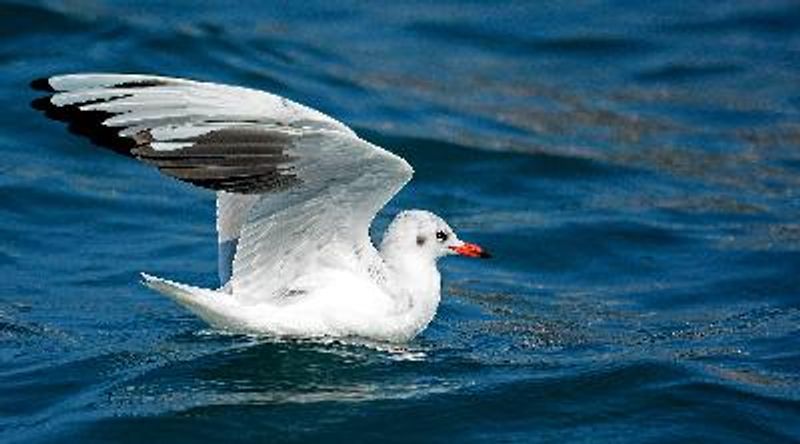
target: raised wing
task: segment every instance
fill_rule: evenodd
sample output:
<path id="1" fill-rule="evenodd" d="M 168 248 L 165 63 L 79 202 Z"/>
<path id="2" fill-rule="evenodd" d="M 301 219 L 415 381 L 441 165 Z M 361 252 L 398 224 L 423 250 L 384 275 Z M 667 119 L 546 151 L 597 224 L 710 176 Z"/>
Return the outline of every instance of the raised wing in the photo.
<path id="1" fill-rule="evenodd" d="M 64 75 L 34 82 L 34 86 L 53 93 L 32 103 L 52 118 L 69 122 L 70 131 L 89 137 L 94 143 L 139 159 L 180 180 L 218 191 L 218 226 L 221 256 L 220 271 L 226 265 L 230 274 L 230 260 L 222 256 L 234 256 L 232 285 L 235 293 L 271 297 L 282 293 L 310 262 L 336 257 L 355 267 L 370 267 L 376 255 L 367 238 L 368 227 L 376 212 L 411 178 L 412 168 L 402 159 L 357 137 L 348 127 L 324 114 L 275 95 L 244 88 L 156 76 L 105 74 Z"/>
<path id="2" fill-rule="evenodd" d="M 106 74 L 78 74 L 52 77 L 35 81 L 33 86 L 55 93 L 34 101 L 32 106 L 45 112 L 48 117 L 68 122 L 72 132 L 89 137 L 94 143 L 143 160 L 159 167 L 164 173 L 203 187 L 246 194 L 259 193 L 288 185 L 292 177 L 273 167 L 282 161 L 281 147 L 286 145 L 290 134 L 317 129 L 324 129 L 355 135 L 348 127 L 324 114 L 276 95 L 245 88 L 157 76 Z M 275 129 L 269 141 L 259 131 L 263 128 Z M 259 164 L 262 169 L 242 171 L 242 165 Z"/>

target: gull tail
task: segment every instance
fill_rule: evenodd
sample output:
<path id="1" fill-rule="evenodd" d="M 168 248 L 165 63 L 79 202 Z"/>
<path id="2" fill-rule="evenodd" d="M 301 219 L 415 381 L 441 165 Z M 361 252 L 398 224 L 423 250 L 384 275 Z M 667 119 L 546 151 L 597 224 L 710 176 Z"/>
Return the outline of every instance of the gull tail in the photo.
<path id="1" fill-rule="evenodd" d="M 155 291 L 168 297 L 198 317 L 215 327 L 230 330 L 242 322 L 235 317 L 238 305 L 230 294 L 180 283 L 157 277 L 141 272 L 142 284 Z"/>

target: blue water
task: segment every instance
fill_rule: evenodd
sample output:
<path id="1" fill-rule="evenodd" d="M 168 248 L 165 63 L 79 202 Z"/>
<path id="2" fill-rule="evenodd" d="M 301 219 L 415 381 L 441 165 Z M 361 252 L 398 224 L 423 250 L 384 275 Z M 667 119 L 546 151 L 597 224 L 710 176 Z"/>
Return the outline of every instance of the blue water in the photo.
<path id="1" fill-rule="evenodd" d="M 2 443 L 364 442 L 799 442 L 800 432 L 800 8 L 795 1 L 645 2 L 640 1 L 371 3 L 353 2 L 177 2 L 97 1 L 0 4 L 0 427 Z M 140 270 L 211 287 L 216 281 L 213 196 L 125 158 L 97 148 L 30 109 L 29 80 L 49 74 L 83 71 L 143 72 L 195 78 L 270 90 L 320 109 L 351 125 L 364 137 L 409 159 L 417 176 L 377 218 L 377 234 L 400 208 L 435 209 L 466 238 L 492 249 L 491 261 L 443 260 L 444 300 L 436 319 L 423 335 L 403 348 L 278 340 L 222 335 L 137 283 Z"/>

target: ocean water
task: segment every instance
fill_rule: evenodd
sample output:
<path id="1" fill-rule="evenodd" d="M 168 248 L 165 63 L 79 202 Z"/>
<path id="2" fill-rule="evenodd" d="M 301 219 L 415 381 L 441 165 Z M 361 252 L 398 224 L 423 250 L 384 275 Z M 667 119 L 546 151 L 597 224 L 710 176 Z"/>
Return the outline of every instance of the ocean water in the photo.
<path id="1" fill-rule="evenodd" d="M 799 442 L 800 431 L 800 8 L 795 1 L 648 2 L 591 0 L 548 2 L 179 2 L 84 0 L 0 3 L 0 443 L 365 442 Z M 466 238 L 486 246 L 495 254 L 491 261 L 442 260 L 443 302 L 430 328 L 407 346 L 281 340 L 220 334 L 137 282 L 140 270 L 209 287 L 216 282 L 213 196 L 68 134 L 62 124 L 46 120 L 29 107 L 31 78 L 80 71 L 139 72 L 188 77 L 264 89 L 313 106 L 351 125 L 362 136 L 407 158 L 416 168 L 415 179 L 379 214 L 375 236 L 401 208 L 425 208 L 441 214 Z"/>

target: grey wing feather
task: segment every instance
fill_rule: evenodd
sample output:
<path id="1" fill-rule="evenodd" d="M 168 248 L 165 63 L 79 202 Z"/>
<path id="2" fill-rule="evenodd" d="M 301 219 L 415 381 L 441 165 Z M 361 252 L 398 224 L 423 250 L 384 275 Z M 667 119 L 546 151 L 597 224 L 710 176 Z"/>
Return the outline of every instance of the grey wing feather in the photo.
<path id="1" fill-rule="evenodd" d="M 87 136 L 98 144 L 137 158 L 156 166 L 167 174 L 202 187 L 245 194 L 259 193 L 288 187 L 295 179 L 284 167 L 286 159 L 285 150 L 293 134 L 303 131 L 325 129 L 353 134 L 345 125 L 317 111 L 275 95 L 245 88 L 157 76 L 106 74 L 76 74 L 49 78 L 43 81 L 52 94 L 34 101 L 34 105 L 52 118 L 67 121 L 73 131 Z"/>
<path id="2" fill-rule="evenodd" d="M 239 293 L 274 297 L 311 261 L 319 259 L 321 249 L 348 262 L 357 268 L 375 262 L 377 254 L 367 238 L 367 229 L 376 212 L 411 178 L 412 170 L 404 160 L 362 140 L 345 125 L 317 111 L 275 95 L 251 89 L 157 76 L 110 74 L 79 74 L 51 77 L 34 85 L 51 93 L 32 104 L 52 118 L 68 122 L 71 131 L 89 137 L 94 143 L 139 159 L 180 180 L 218 191 L 218 226 L 220 249 L 233 241 L 235 256 L 232 284 Z"/>

